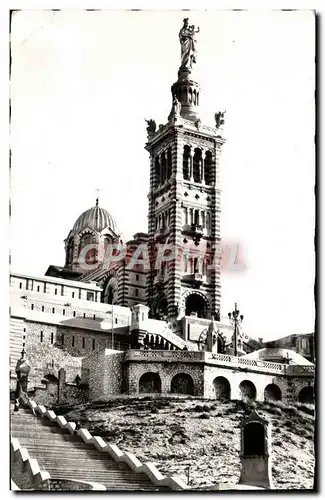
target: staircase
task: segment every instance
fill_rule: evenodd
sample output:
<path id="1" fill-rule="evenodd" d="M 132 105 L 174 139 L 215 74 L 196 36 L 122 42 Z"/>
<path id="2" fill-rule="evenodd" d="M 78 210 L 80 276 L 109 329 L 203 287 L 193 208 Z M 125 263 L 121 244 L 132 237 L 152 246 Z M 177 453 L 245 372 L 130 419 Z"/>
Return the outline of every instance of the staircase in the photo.
<path id="1" fill-rule="evenodd" d="M 46 419 L 39 420 L 30 409 L 20 409 L 18 414 L 14 412 L 11 416 L 11 435 L 19 440 L 21 446 L 27 448 L 31 457 L 37 459 L 40 468 L 49 472 L 51 478 L 70 479 L 100 483 L 104 485 L 107 490 L 122 491 L 171 491 L 166 487 L 158 487 L 153 485 L 146 474 L 132 472 L 126 463 L 117 463 L 105 454 L 95 449 L 93 445 L 84 443 L 79 436 L 71 435 L 67 429 L 60 428 L 57 424 Z"/>

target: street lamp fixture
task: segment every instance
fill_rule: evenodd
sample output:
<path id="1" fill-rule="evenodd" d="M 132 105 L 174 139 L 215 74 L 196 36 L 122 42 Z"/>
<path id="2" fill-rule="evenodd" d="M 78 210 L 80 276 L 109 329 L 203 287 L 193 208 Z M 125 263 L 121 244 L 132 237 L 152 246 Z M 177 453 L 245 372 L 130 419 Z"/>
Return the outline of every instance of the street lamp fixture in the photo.
<path id="1" fill-rule="evenodd" d="M 228 317 L 234 327 L 234 355 L 238 357 L 238 340 L 239 324 L 241 324 L 244 318 L 244 317 L 237 308 L 237 303 L 235 303 L 235 307 L 234 311 L 228 313 Z"/>

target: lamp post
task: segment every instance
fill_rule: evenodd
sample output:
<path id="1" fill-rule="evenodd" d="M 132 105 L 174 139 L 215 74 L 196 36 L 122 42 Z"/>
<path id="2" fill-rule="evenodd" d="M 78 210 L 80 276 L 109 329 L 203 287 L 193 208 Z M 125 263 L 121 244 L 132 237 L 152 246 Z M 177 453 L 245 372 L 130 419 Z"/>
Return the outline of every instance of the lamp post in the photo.
<path id="1" fill-rule="evenodd" d="M 235 307 L 234 311 L 228 313 L 228 315 L 229 319 L 234 326 L 234 355 L 238 357 L 238 350 L 237 346 L 238 342 L 238 332 L 239 324 L 242 323 L 244 316 L 240 315 L 240 311 L 237 308 L 237 303 L 235 303 Z"/>

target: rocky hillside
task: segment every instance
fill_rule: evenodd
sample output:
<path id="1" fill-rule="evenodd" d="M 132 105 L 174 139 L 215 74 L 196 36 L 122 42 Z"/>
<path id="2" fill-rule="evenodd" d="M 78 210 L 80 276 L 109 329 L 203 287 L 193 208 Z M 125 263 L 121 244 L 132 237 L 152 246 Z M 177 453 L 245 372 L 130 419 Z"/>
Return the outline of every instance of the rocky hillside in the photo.
<path id="1" fill-rule="evenodd" d="M 91 432 L 119 445 L 122 450 L 134 453 L 140 460 L 153 462 L 162 473 L 170 475 L 179 475 L 193 487 L 206 487 L 220 482 L 237 483 L 239 479 L 240 465 L 239 453 L 240 447 L 240 422 L 243 415 L 251 410 L 253 406 L 237 401 L 224 403 L 192 398 L 158 398 L 144 397 L 139 399 L 128 397 L 78 406 L 73 408 L 64 407 L 57 408 L 61 413 L 65 413 L 70 420 L 78 421 Z M 280 403 L 253 403 L 260 415 L 272 422 L 273 465 L 272 470 L 275 487 L 281 489 L 312 489 L 314 472 L 314 407 L 298 404 L 293 406 Z"/>

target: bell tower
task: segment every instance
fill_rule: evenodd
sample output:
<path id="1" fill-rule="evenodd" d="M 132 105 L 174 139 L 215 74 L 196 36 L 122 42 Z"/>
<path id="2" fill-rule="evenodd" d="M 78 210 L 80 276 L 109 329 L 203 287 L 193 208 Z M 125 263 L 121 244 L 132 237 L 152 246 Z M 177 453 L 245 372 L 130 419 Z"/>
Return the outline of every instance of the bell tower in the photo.
<path id="1" fill-rule="evenodd" d="M 147 120 L 148 140 L 145 147 L 150 155 L 150 179 L 148 223 L 149 245 L 152 259 L 150 272 L 147 277 L 147 301 L 152 317 L 173 320 L 175 325 L 185 316 L 209 319 L 213 317 L 219 320 L 221 295 L 220 284 L 220 201 L 219 164 L 222 147 L 225 141 L 222 135 L 223 113 L 215 113 L 216 127 L 208 127 L 201 122 L 199 109 L 201 93 L 200 85 L 191 78 L 192 68 L 196 61 L 196 35 L 200 30 L 194 26 L 189 26 L 189 19 L 184 19 L 184 23 L 179 33 L 181 48 L 181 63 L 178 73 L 178 80 L 171 86 L 172 106 L 167 123 L 157 128 L 154 120 Z"/>

